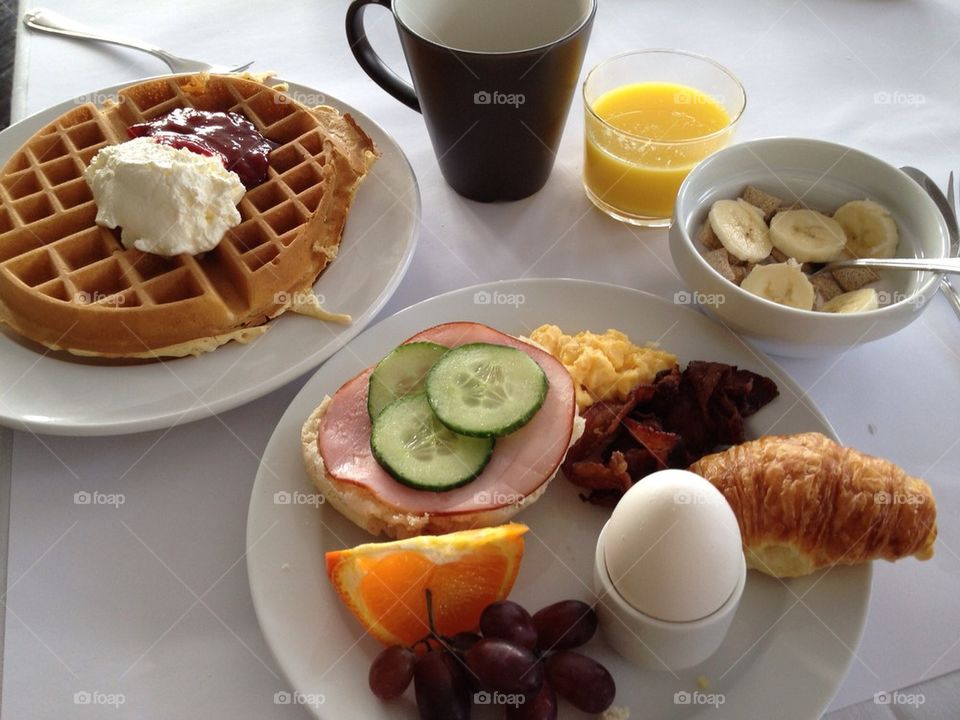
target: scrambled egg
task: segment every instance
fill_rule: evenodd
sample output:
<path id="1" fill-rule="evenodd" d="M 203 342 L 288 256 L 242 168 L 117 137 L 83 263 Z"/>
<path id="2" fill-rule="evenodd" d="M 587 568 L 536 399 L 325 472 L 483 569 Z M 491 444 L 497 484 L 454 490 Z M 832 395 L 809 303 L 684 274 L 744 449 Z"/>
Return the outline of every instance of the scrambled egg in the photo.
<path id="1" fill-rule="evenodd" d="M 543 325 L 532 332 L 530 338 L 559 360 L 570 373 L 576 384 L 577 402 L 581 411 L 598 401 L 622 402 L 637 385 L 651 383 L 659 371 L 672 368 L 677 362 L 676 356 L 652 347 L 637 346 L 623 333 L 611 328 L 601 335 L 586 331 L 572 336 L 566 335 L 556 325 Z"/>

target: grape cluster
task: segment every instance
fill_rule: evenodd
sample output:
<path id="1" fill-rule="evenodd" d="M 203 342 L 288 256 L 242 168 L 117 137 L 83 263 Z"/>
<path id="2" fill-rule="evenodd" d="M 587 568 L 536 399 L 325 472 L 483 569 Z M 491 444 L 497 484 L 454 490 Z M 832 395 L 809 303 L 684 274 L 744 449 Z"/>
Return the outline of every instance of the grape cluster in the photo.
<path id="1" fill-rule="evenodd" d="M 616 691 L 614 679 L 603 666 L 585 655 L 572 650 L 590 641 L 597 629 L 597 616 L 592 607 L 578 600 L 566 600 L 549 605 L 532 616 L 520 605 L 511 601 L 496 601 L 485 608 L 480 619 L 480 634 L 465 632 L 449 637 L 439 636 L 433 628 L 431 603 L 428 590 L 427 603 L 431 632 L 413 647 L 393 646 L 384 649 L 374 660 L 369 673 L 370 688 L 377 697 L 386 700 L 399 697 L 413 681 L 420 718 L 424 720 L 467 720 L 470 716 L 473 698 L 483 691 L 505 700 L 506 720 L 555 720 L 558 715 L 558 695 L 582 711 L 599 714 L 612 705 Z M 426 650 L 418 655 L 416 647 L 421 646 Z"/>

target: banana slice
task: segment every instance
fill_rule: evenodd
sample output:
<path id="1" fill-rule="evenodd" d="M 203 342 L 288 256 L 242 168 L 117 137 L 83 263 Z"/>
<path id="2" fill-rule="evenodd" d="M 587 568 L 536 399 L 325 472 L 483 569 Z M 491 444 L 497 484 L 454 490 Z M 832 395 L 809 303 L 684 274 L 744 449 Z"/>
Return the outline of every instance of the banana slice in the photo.
<path id="1" fill-rule="evenodd" d="M 772 247 L 769 231 L 765 223 L 762 210 L 740 199 L 734 200 L 725 199 L 714 202 L 710 209 L 708 217 L 711 228 L 725 249 L 739 260 L 752 263 L 760 262 L 770 254 Z"/>
<path id="2" fill-rule="evenodd" d="M 834 213 L 834 218 L 843 228 L 847 239 L 846 248 L 853 256 L 861 258 L 891 258 L 895 256 L 899 242 L 899 232 L 895 221 L 890 213 L 884 206 L 869 200 L 847 202 Z"/>
<path id="3" fill-rule="evenodd" d="M 872 288 L 864 288 L 841 294 L 826 302 L 822 307 L 822 311 L 836 313 L 853 313 L 874 310 L 879 307 L 879 299 L 877 291 Z"/>
<path id="4" fill-rule="evenodd" d="M 819 212 L 808 209 L 795 209 L 778 213 L 770 223 L 770 235 L 773 246 L 788 256 L 800 262 L 828 262 L 839 258 L 847 243 L 847 236 L 839 222 Z"/>
<path id="5" fill-rule="evenodd" d="M 790 262 L 755 266 L 742 282 L 740 287 L 754 294 L 780 304 L 804 310 L 812 310 L 815 297 L 815 289 L 796 261 L 790 260 Z"/>

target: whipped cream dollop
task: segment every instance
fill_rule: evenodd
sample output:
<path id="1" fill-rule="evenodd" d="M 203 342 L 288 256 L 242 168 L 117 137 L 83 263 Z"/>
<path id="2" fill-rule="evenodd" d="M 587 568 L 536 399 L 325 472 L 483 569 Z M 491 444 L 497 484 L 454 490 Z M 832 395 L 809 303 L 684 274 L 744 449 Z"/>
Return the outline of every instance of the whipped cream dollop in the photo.
<path id="1" fill-rule="evenodd" d="M 244 195 L 245 188 L 237 174 L 226 170 L 221 159 L 158 143 L 150 137 L 141 137 L 119 144 L 104 147 L 94 156 L 84 174 L 97 206 L 96 224 L 109 228 L 121 227 L 121 241 L 125 247 L 159 255 L 198 254 L 211 250 L 218 245 L 227 230 L 239 224 L 241 218 L 236 206 Z"/>

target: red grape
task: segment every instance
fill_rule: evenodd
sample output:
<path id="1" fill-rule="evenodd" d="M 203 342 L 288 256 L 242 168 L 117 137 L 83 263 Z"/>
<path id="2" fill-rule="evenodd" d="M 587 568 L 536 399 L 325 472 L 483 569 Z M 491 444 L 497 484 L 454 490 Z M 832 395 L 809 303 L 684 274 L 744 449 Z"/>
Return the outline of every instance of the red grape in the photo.
<path id="1" fill-rule="evenodd" d="M 419 657 L 416 663 L 414 674 L 415 695 L 421 720 L 469 720 L 471 708 L 471 696 L 461 661 L 451 653 L 444 650 L 433 650 Z"/>
<path id="2" fill-rule="evenodd" d="M 371 691 L 380 699 L 389 700 L 400 696 L 410 684 L 414 674 L 414 666 L 416 662 L 416 654 L 408 648 L 400 645 L 395 645 L 386 648 L 377 655 L 370 668 L 368 678 Z"/>
<path id="3" fill-rule="evenodd" d="M 599 713 L 609 708 L 613 702 L 616 692 L 615 682 L 610 674 L 603 666 L 587 656 L 573 651 L 566 650 L 550 654 L 545 661 L 548 680 L 560 696 L 582 711 L 592 713 Z"/>
<path id="4" fill-rule="evenodd" d="M 485 637 L 503 639 L 531 650 L 535 649 L 537 645 L 537 633 L 530 615 L 523 607 L 516 603 L 508 600 L 494 602 L 486 607 L 480 617 L 480 630 Z"/>
<path id="5" fill-rule="evenodd" d="M 581 646 L 590 640 L 596 632 L 598 622 L 596 612 L 588 604 L 578 600 L 567 600 L 552 604 L 538 611 L 532 619 L 539 641 L 538 645 L 541 650 L 565 650 Z"/>
<path id="6" fill-rule="evenodd" d="M 449 647 L 453 650 L 460 653 L 464 653 L 480 640 L 481 636 L 475 633 L 467 632 L 460 632 L 449 638 Z"/>
<path id="7" fill-rule="evenodd" d="M 462 632 L 456 634 L 448 639 L 448 647 L 459 656 L 462 663 L 466 663 L 464 657 L 466 652 L 482 639 L 480 635 L 468 632 Z M 475 674 L 464 667 L 464 675 L 469 686 L 471 693 L 476 693 L 482 689 L 479 680 Z"/>
<path id="8" fill-rule="evenodd" d="M 534 696 L 529 696 L 525 702 L 515 706 L 508 706 L 506 713 L 507 720 L 556 720 L 558 716 L 558 711 L 556 694 L 549 682 L 544 681 L 539 692 Z"/>
<path id="9" fill-rule="evenodd" d="M 468 667 L 479 679 L 482 686 L 490 690 L 510 694 L 531 695 L 538 692 L 543 682 L 543 668 L 537 657 L 528 649 L 498 638 L 483 638 L 465 654 Z"/>

